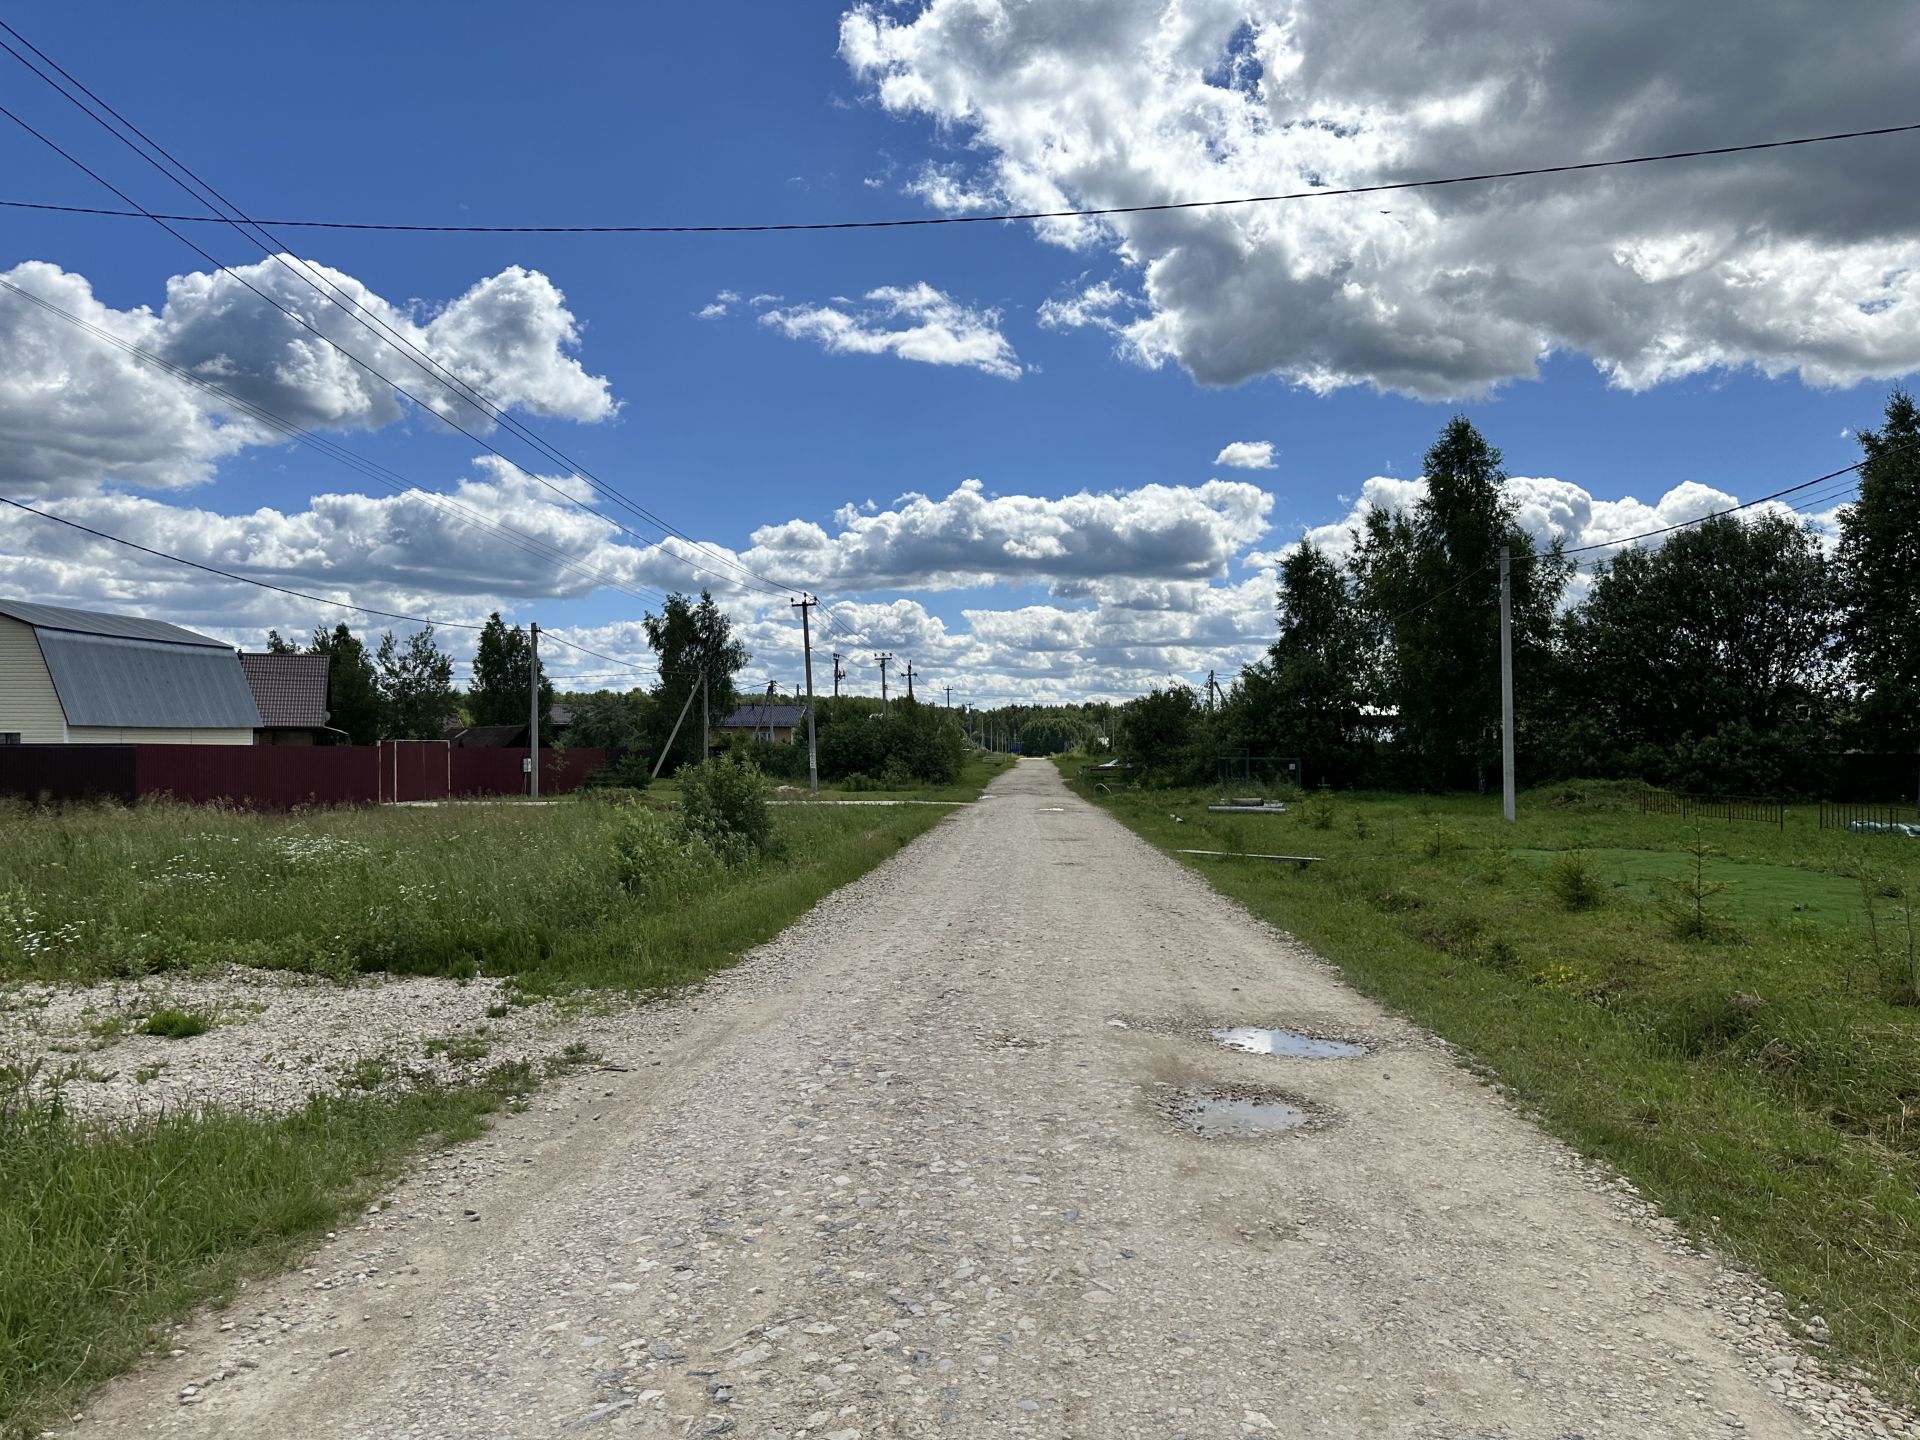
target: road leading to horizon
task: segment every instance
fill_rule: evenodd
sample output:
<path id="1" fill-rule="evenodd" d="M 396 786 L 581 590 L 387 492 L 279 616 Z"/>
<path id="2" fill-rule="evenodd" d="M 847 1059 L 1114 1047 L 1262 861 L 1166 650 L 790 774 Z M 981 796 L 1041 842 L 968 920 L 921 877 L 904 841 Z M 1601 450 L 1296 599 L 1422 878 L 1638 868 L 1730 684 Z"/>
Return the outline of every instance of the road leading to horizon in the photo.
<path id="1" fill-rule="evenodd" d="M 187 1332 L 183 1356 L 153 1362 L 103 1393 L 80 1434 L 233 1436 L 994 1436 L 1215 1440 L 1238 1435 L 1477 1437 L 1795 1436 L 1807 1433 L 1743 1365 L 1712 1302 L 1719 1272 L 1644 1221 L 1425 1036 L 1354 994 L 1327 969 L 1064 789 L 1051 764 L 1031 761 L 698 995 L 634 1012 L 626 1072 L 578 1077 L 476 1143 L 438 1158 L 292 1276 L 255 1284 Z M 1309 1123 L 1261 1138 L 1202 1138 L 1173 1118 L 1180 1094 L 1209 1086 L 1246 1097 L 1283 1091 Z M 1300 1059 L 1228 1051 L 1209 1040 L 1210 1026 L 1281 1026 L 1363 1042 L 1364 1057 Z"/>

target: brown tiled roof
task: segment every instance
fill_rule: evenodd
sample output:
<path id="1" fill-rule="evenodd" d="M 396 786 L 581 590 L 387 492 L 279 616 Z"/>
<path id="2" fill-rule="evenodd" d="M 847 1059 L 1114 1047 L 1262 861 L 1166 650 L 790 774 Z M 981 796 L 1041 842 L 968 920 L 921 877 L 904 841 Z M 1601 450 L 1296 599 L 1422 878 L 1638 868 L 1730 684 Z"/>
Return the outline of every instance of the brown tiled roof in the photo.
<path id="1" fill-rule="evenodd" d="M 324 655 L 290 655 L 242 652 L 239 659 L 265 728 L 315 728 L 327 725 L 329 658 Z"/>

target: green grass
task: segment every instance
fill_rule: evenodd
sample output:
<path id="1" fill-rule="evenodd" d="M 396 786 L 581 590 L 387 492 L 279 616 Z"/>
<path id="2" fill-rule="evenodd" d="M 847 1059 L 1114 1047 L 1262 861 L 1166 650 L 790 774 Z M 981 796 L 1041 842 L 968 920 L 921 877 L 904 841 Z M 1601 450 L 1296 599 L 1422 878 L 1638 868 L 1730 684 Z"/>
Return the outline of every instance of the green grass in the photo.
<path id="1" fill-rule="evenodd" d="M 822 782 L 819 793 L 821 799 L 972 801 L 990 780 L 1010 768 L 1014 757 L 994 752 L 969 750 L 960 777 L 949 785 L 918 785 L 888 788 L 875 781 L 853 787 L 844 782 Z M 784 782 L 778 799 L 806 799 L 809 794 L 806 779 Z"/>
<path id="2" fill-rule="evenodd" d="M 142 1028 L 142 1033 L 174 1040 L 189 1038 L 205 1033 L 212 1023 L 205 1015 L 185 1012 L 173 1009 L 161 1009 L 150 1016 Z"/>
<path id="3" fill-rule="evenodd" d="M 1642 816 L 1623 786 L 1568 787 L 1522 795 L 1517 825 L 1501 822 L 1497 797 L 1312 796 L 1286 817 L 1207 815 L 1217 792 L 1124 791 L 1109 797 L 1075 787 L 1158 845 L 1325 856 L 1305 872 L 1261 862 L 1181 857 L 1216 886 L 1332 960 L 1355 986 L 1460 1046 L 1557 1134 L 1628 1176 L 1678 1221 L 1767 1277 L 1801 1314 L 1821 1313 L 1832 1327 L 1831 1360 L 1866 1367 L 1893 1399 L 1920 1400 L 1920 1008 L 1914 1007 L 1900 885 L 1920 894 L 1920 844 L 1900 838 L 1821 833 L 1811 813 L 1790 813 L 1784 828 Z M 1667 914 L 1697 835 L 1722 851 L 1703 870 L 1730 888 L 1711 899 L 1731 928 L 1712 942 L 1677 940 Z M 1597 905 L 1570 909 L 1550 881 L 1550 862 L 1575 850 L 1600 880 Z"/>
<path id="4" fill-rule="evenodd" d="M 207 1298 L 225 1300 L 240 1277 L 272 1270 L 359 1207 L 422 1146 L 453 1143 L 480 1133 L 486 1114 L 526 1093 L 535 1082 L 525 1067 L 502 1068 L 477 1087 L 459 1090 L 421 1089 L 391 1101 L 356 1095 L 313 1099 L 302 1111 L 273 1120 L 227 1113 L 178 1113 L 111 1128 L 94 1127 L 19 1089 L 0 1095 L 0 1433 L 25 1438 L 66 1413 L 88 1388 L 133 1362 L 165 1323 Z"/>
<path id="5" fill-rule="evenodd" d="M 0 980 L 95 980 L 238 963 L 347 978 L 366 971 L 459 976 L 512 976 L 527 995 L 552 994 L 583 986 L 649 992 L 692 981 L 784 927 L 829 890 L 855 877 L 942 818 L 938 807 L 778 807 L 781 857 L 725 872 L 698 893 L 663 904 L 630 894 L 619 882 L 614 842 L 620 801 L 587 796 L 547 807 L 479 806 L 331 811 L 274 815 L 170 805 L 80 807 L 54 811 L 0 805 Z M 972 798 L 992 772 L 976 766 L 959 786 L 918 794 Z M 672 794 L 646 791 L 640 800 L 652 809 L 674 806 Z"/>
<path id="6" fill-rule="evenodd" d="M 457 806 L 269 815 L 168 805 L 41 810 L 0 806 L 0 980 L 88 980 L 239 963 L 351 978 L 364 971 L 513 977 L 512 1001 L 588 988 L 654 993 L 697 980 L 779 932 L 831 890 L 856 878 L 947 815 L 941 807 L 782 807 L 775 812 L 779 854 L 729 870 L 714 865 L 693 892 L 649 899 L 621 886 L 614 838 L 626 803 L 605 795 L 552 806 Z M 139 1354 L 158 1326 L 230 1290 L 237 1277 L 270 1269 L 350 1210 L 422 1145 L 467 1138 L 487 1111 L 538 1082 L 528 1066 L 498 1066 L 478 1088 L 368 1095 L 393 1077 L 387 1061 L 363 1061 L 342 1071 L 339 1092 L 278 1120 L 189 1112 L 123 1125 L 85 1125 L 27 1090 L 32 1078 L 0 1060 L 0 1436 L 26 1435 Z M 422 1040 L 426 1053 L 481 1060 L 490 1042 L 482 1029 Z M 205 1030 L 208 1017 L 161 1011 L 145 1028 L 177 1038 Z M 601 1062 L 583 1045 L 550 1060 L 549 1075 Z M 949 797 L 971 799 L 992 772 L 976 766 Z M 650 809 L 672 807 L 672 792 L 639 796 Z M 121 1026 L 102 1021 L 94 1038 L 110 1041 Z"/>

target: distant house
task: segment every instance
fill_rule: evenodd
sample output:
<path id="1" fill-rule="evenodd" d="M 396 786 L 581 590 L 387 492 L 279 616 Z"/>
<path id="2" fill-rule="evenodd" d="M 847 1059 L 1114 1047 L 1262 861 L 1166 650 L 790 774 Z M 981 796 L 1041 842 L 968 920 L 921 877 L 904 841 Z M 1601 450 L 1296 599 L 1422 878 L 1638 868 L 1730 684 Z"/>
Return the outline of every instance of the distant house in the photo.
<path id="1" fill-rule="evenodd" d="M 0 744 L 96 744 L 141 743 L 251 745 L 264 722 L 235 650 L 223 643 L 161 621 L 0 599 Z"/>
<path id="2" fill-rule="evenodd" d="M 484 725 L 450 725 L 444 729 L 442 738 L 453 748 L 527 748 L 529 725 L 525 723 Z M 550 707 L 543 730 L 543 745 L 565 739 L 574 714 L 570 708 L 556 704 Z"/>
<path id="3" fill-rule="evenodd" d="M 807 705 L 761 701 L 743 705 L 719 722 L 718 728 L 723 735 L 741 735 L 750 738 L 758 737 L 782 744 L 793 743 L 797 730 L 804 726 L 807 712 Z"/>
<path id="4" fill-rule="evenodd" d="M 313 745 L 329 727 L 328 692 L 330 659 L 326 654 L 304 655 L 243 652 L 238 656 L 244 676 L 262 717 L 262 726 L 255 734 L 256 743 L 268 745 Z"/>

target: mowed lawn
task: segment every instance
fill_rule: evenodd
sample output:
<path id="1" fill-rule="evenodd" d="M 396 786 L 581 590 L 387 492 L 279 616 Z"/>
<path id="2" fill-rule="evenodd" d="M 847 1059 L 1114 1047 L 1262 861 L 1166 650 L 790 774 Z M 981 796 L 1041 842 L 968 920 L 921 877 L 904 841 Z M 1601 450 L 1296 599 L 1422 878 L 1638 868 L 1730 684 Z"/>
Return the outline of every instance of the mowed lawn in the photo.
<path id="1" fill-rule="evenodd" d="M 1920 926 L 1905 897 L 1920 897 L 1920 839 L 1819 831 L 1814 809 L 1790 810 L 1784 826 L 1643 816 L 1629 786 L 1576 784 L 1521 795 L 1518 824 L 1501 821 L 1498 797 L 1304 796 L 1286 816 L 1215 816 L 1204 808 L 1219 792 L 1092 791 L 1069 760 L 1061 765 L 1078 790 L 1161 847 L 1324 856 L 1305 871 L 1265 861 L 1178 856 L 1217 887 L 1332 960 L 1357 987 L 1455 1043 L 1557 1134 L 1627 1175 L 1681 1224 L 1764 1275 L 1802 1317 L 1822 1316 L 1831 1328 L 1830 1361 L 1867 1368 L 1893 1399 L 1920 1400 L 1920 988 Z"/>

